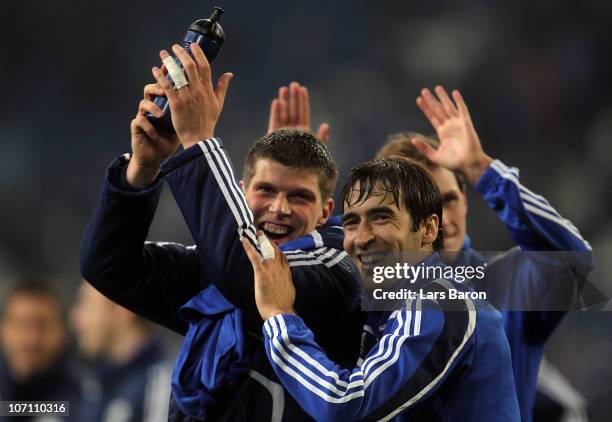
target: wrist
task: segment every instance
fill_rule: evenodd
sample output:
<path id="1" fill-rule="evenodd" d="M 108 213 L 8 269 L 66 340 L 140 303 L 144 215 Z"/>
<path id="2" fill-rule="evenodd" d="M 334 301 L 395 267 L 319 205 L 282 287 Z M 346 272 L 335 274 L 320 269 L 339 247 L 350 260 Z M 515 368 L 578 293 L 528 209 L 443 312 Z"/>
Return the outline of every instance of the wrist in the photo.
<path id="1" fill-rule="evenodd" d="M 483 152 L 476 160 L 472 161 L 469 165 L 462 169 L 462 171 L 465 175 L 471 184 L 475 184 L 482 176 L 487 170 L 491 164 L 494 160 L 489 156 Z"/>
<path id="2" fill-rule="evenodd" d="M 294 308 L 272 308 L 260 312 L 262 319 L 265 321 L 277 315 L 282 314 L 287 314 L 296 315 L 296 312 L 292 309 Z"/>
<path id="3" fill-rule="evenodd" d="M 194 134 L 185 134 L 179 136 L 180 142 L 184 149 L 187 149 L 201 141 L 215 137 L 212 132 L 205 131 L 200 133 Z"/>
<path id="4" fill-rule="evenodd" d="M 141 189 L 146 188 L 154 182 L 160 172 L 159 166 L 145 166 L 140 164 L 133 156 L 128 165 L 126 173 L 126 179 L 129 185 L 134 188 Z"/>

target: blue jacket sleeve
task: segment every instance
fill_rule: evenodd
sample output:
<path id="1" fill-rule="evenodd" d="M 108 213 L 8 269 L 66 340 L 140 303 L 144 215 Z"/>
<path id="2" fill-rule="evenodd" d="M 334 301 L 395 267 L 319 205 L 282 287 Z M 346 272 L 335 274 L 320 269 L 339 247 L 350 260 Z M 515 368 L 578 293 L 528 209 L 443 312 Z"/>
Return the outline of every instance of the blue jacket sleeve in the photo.
<path id="1" fill-rule="evenodd" d="M 128 309 L 152 321 L 184 334 L 188 325 L 178 317 L 178 311 L 181 306 L 207 285 L 199 276 L 198 252 L 195 248 L 173 243 L 161 243 L 145 242 L 161 191 L 161 179 L 147 189 L 136 191 L 122 190 L 120 180 L 122 171 L 127 164 L 129 156 L 122 156 L 109 166 L 100 194 L 82 238 L 80 256 L 80 263 L 82 276 L 105 296 Z"/>
<path id="2" fill-rule="evenodd" d="M 453 311 L 450 318 L 435 302 L 427 300 L 409 302 L 390 316 L 381 339 L 371 350 L 361 365 L 351 369 L 345 369 L 328 358 L 315 341 L 313 335 L 301 318 L 295 315 L 279 314 L 267 320 L 264 325 L 265 346 L 268 357 L 276 373 L 285 387 L 307 413 L 318 421 L 360 420 L 364 419 L 371 420 L 387 419 L 422 402 L 427 397 L 441 387 L 444 381 L 468 354 L 473 354 L 473 335 L 476 324 L 476 311 Z"/>
<path id="3" fill-rule="evenodd" d="M 479 180 L 475 187 L 478 192 L 482 194 L 489 207 L 495 211 L 501 220 L 507 227 L 513 240 L 524 250 L 577 251 L 592 251 L 589 243 L 583 239 L 577 228 L 568 220 L 562 217 L 550 204 L 545 198 L 531 191 L 520 183 L 518 169 L 506 167 L 500 160 L 495 160 Z"/>
<path id="4" fill-rule="evenodd" d="M 513 255 L 518 261 L 514 263 L 517 274 L 514 280 L 517 294 L 512 297 L 521 297 L 520 290 L 524 290 L 522 296 L 528 296 L 530 301 L 539 301 L 568 296 L 568 308 L 571 301 L 570 295 L 550 294 L 552 283 L 556 282 L 557 287 L 569 292 L 577 283 L 577 279 L 584 279 L 594 266 L 591 247 L 572 223 L 560 215 L 544 197 L 531 191 L 520 183 L 518 169 L 508 167 L 499 160 L 495 160 L 476 184 L 476 190 L 482 194 L 489 207 L 497 213 L 500 219 L 507 227 L 512 238 L 523 251 L 559 251 L 559 253 L 525 255 L 519 252 L 509 253 L 509 257 Z M 530 312 L 527 316 L 529 323 L 525 325 L 527 337 L 539 343 L 546 340 L 563 317 L 564 311 Z M 510 273 L 508 266 L 514 259 L 502 260 L 500 266 L 506 273 Z M 545 305 L 533 305 L 542 309 Z M 514 304 L 515 309 L 519 309 L 520 305 Z"/>
<path id="5" fill-rule="evenodd" d="M 253 215 L 235 178 L 233 168 L 220 140 L 214 138 L 199 143 L 171 158 L 162 164 L 162 172 L 186 221 L 188 227 L 200 252 L 202 269 L 227 299 L 238 307 L 256 312 L 254 301 L 252 268 L 240 242 L 240 236 L 244 236 L 258 249 Z"/>

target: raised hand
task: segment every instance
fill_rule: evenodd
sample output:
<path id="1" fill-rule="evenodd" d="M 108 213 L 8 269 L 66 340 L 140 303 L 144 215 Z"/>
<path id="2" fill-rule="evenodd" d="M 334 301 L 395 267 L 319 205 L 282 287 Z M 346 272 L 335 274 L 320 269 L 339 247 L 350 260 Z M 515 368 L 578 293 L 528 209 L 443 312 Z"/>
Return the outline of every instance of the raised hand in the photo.
<path id="1" fill-rule="evenodd" d="M 174 134 L 157 131 L 145 116 L 148 111 L 157 117 L 161 117 L 163 112 L 152 100 L 152 96 L 165 95 L 159 84 L 149 84 L 144 87 L 144 98 L 140 101 L 138 112 L 131 123 L 131 137 L 132 157 L 129 164 L 126 176 L 129 184 L 137 188 L 145 187 L 154 181 L 160 170 L 160 164 L 176 151 L 180 143 L 178 137 Z"/>
<path id="2" fill-rule="evenodd" d="M 273 316 L 279 314 L 295 314 L 293 307 L 296 295 L 291 273 L 287 260 L 276 244 L 270 242 L 275 254 L 273 258 L 264 260 L 248 240 L 243 237 L 242 244 L 253 268 L 254 274 L 255 299 L 258 310 L 261 316 L 264 321 Z"/>
<path id="3" fill-rule="evenodd" d="M 215 88 L 213 88 L 209 63 L 199 45 L 192 43 L 190 47 L 193 58 L 180 45 L 176 44 L 171 48 L 181 62 L 190 84 L 175 90 L 159 68 L 154 67 L 152 73 L 168 100 L 172 115 L 172 122 L 180 141 L 184 148 L 188 148 L 199 141 L 213 137 L 215 127 L 222 110 L 229 83 L 234 74 L 225 73 L 219 79 Z M 160 54 L 162 60 L 169 55 L 164 49 Z"/>
<path id="4" fill-rule="evenodd" d="M 310 103 L 308 89 L 296 82 L 292 82 L 288 87 L 283 86 L 279 88 L 278 97 L 271 102 L 268 130 L 267 134 L 281 128 L 296 128 L 311 131 Z M 329 141 L 329 123 L 322 123 L 316 133 L 317 137 L 327 144 Z"/>
<path id="5" fill-rule="evenodd" d="M 475 183 L 486 170 L 493 160 L 483 150 L 477 133 L 474 128 L 468 109 L 459 91 L 453 90 L 451 99 L 443 87 L 437 86 L 435 90 L 437 98 L 425 87 L 415 102 L 429 120 L 436 132 L 440 141 L 440 145 L 436 150 L 422 140 L 416 138 L 412 140 L 413 145 L 427 158 L 435 164 L 451 170 L 458 170 L 463 172 L 471 183 Z"/>

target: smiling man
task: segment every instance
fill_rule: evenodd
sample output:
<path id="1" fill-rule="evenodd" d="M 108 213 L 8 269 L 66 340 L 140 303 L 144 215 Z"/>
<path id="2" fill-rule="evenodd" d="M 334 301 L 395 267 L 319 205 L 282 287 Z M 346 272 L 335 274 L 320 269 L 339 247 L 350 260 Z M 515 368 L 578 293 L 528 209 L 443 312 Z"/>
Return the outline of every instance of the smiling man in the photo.
<path id="1" fill-rule="evenodd" d="M 147 86 L 136 117 L 132 122 L 132 153 L 120 157 L 110 165 L 100 196 L 85 233 L 81 249 L 81 269 L 85 278 L 107 297 L 139 315 L 186 335 L 173 375 L 171 413 L 172 420 L 208 419 L 213 420 L 309 420 L 308 416 L 282 387 L 266 357 L 260 332 L 261 324 L 253 296 L 253 272 L 239 239 L 244 236 L 258 248 L 257 229 L 268 233 L 287 255 L 299 297 L 295 306 L 312 327 L 325 350 L 338 361 L 350 365 L 357 359 L 362 322 L 358 298 L 360 286 L 358 274 L 342 247 L 342 231 L 335 221 L 329 221 L 333 207 L 332 193 L 337 179 L 336 165 L 325 145 L 307 131 L 291 129 L 274 131 L 256 142 L 247 156 L 243 182 L 237 183 L 228 153 L 220 138 L 214 137 L 214 129 L 222 109 L 231 74 L 223 74 L 213 89 L 209 65 L 201 49 L 195 44 L 191 46 L 192 57 L 178 45 L 172 50 L 183 64 L 190 83 L 176 91 L 157 67 L 152 70 L 157 83 Z M 145 242 L 162 188 L 162 179 L 169 185 L 195 241 L 195 246 Z M 159 117 L 161 111 L 151 100 L 151 95 L 165 95 L 169 100 L 176 136 L 158 132 L 144 116 L 148 112 Z M 184 151 L 171 156 L 180 144 Z M 161 51 L 161 59 L 169 55 Z"/>
<path id="2" fill-rule="evenodd" d="M 458 90 L 449 96 L 443 87 L 437 86 L 433 94 L 429 89 L 423 89 L 417 99 L 417 104 L 435 129 L 438 139 L 434 139 L 410 132 L 390 135 L 387 142 L 377 154 L 378 158 L 396 155 L 411 158 L 425 165 L 432 175 L 442 195 L 443 211 L 444 251 L 462 251 L 454 256 L 454 265 L 483 265 L 487 260 L 473 248 L 467 230 L 468 202 L 465 189 L 470 182 L 504 224 L 518 247 L 498 255 L 494 266 L 489 268 L 490 274 L 496 266 L 495 282 L 487 285 L 489 298 L 496 295 L 501 303 L 503 322 L 511 350 L 515 382 L 522 421 L 531 422 L 536 392 L 536 381 L 546 342 L 563 317 L 565 312 L 547 312 L 545 305 L 526 313 L 517 311 L 528 309 L 529 292 L 551 283 L 559 285 L 568 284 L 567 279 L 573 280 L 575 270 L 586 277 L 592 267 L 591 247 L 572 223 L 560 215 L 544 197 L 535 193 L 521 183 L 518 169 L 509 167 L 485 153 L 466 104 Z M 555 276 L 551 276 L 549 265 L 534 265 L 526 251 L 576 251 L 568 255 L 582 264 L 569 271 L 562 254 L 548 254 L 555 257 Z M 516 298 L 514 292 L 522 292 Z M 550 296 L 542 294 L 542 300 Z"/>
<path id="3" fill-rule="evenodd" d="M 248 153 L 244 165 L 242 186 L 249 206 L 253 212 L 255 225 L 278 245 L 309 233 L 325 224 L 331 215 L 334 204 L 331 198 L 337 177 L 337 170 L 332 160 L 322 158 L 329 154 L 324 146 L 319 144 L 312 135 L 304 131 L 288 129 L 281 129 L 268 135 L 255 143 Z"/>
<path id="4" fill-rule="evenodd" d="M 263 327 L 267 356 L 284 386 L 306 411 L 317 421 L 372 420 L 409 420 L 516 421 L 520 420 L 511 367 L 510 353 L 501 322 L 501 316 L 484 301 L 465 298 L 454 301 L 443 295 L 437 300 L 419 297 L 405 301 L 396 301 L 393 307 L 381 312 L 367 312 L 368 326 L 373 327 L 376 342 L 363 350 L 360 362 L 356 367 L 339 364 L 320 347 L 317 338 L 294 306 L 297 295 L 293 286 L 290 265 L 277 248 L 274 258 L 264 261 L 246 239 L 243 243 L 255 271 L 255 297 L 260 315 L 265 322 Z M 442 239 L 438 236 L 442 207 L 438 189 L 425 168 L 413 161 L 397 157 L 369 161 L 352 169 L 344 189 L 344 247 L 366 280 L 373 264 L 408 253 L 420 255 L 428 265 L 442 265 L 433 251 L 441 247 Z M 466 286 L 447 280 L 418 280 L 422 291 L 442 293 L 453 290 L 470 292 Z"/>

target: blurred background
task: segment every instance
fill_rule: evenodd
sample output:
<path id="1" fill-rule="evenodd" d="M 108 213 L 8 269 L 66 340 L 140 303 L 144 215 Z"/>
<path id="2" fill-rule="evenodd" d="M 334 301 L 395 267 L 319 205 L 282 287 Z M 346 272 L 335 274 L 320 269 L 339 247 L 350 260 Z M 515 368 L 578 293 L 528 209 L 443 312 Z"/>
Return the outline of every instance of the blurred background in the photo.
<path id="1" fill-rule="evenodd" d="M 0 78 L 3 82 L 0 110 L 0 223 L 0 300 L 10 282 L 25 274 L 36 273 L 56 282 L 66 303 L 73 304 L 80 279 L 78 264 L 79 242 L 108 163 L 118 155 L 129 151 L 129 123 L 135 114 L 144 84 L 152 82 L 151 67 L 159 64 L 158 51 L 180 40 L 192 20 L 207 17 L 215 4 L 226 9 L 221 21 L 226 34 L 225 46 L 212 68 L 216 75 L 229 70 L 235 74 L 216 133 L 223 138 L 238 170 L 249 145 L 266 132 L 269 104 L 280 86 L 296 80 L 310 88 L 314 127 L 324 120 L 331 124 L 331 148 L 344 175 L 352 165 L 372 157 L 388 133 L 400 131 L 434 132 L 414 103 L 420 89 L 438 84 L 462 90 L 486 153 L 520 169 L 523 183 L 546 198 L 580 229 L 596 251 L 604 256 L 612 249 L 612 164 L 612 53 L 612 2 L 553 0 L 522 2 L 482 1 L 328 1 L 289 2 L 185 1 L 169 3 L 158 0 L 119 2 L 58 0 L 4 3 L 0 31 Z M 612 335 L 612 313 L 600 312 L 569 314 L 550 342 L 547 356 L 588 400 L 591 420 L 607 420 L 612 409 Z M 477 250 L 503 250 L 513 245 L 503 227 L 473 191 L 470 195 L 469 232 Z M 176 206 L 166 189 L 150 234 L 150 239 L 193 243 Z M 171 351 L 178 339 L 160 333 Z M 599 266 L 609 271 L 612 259 Z"/>

